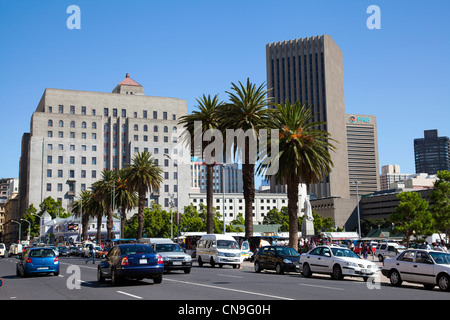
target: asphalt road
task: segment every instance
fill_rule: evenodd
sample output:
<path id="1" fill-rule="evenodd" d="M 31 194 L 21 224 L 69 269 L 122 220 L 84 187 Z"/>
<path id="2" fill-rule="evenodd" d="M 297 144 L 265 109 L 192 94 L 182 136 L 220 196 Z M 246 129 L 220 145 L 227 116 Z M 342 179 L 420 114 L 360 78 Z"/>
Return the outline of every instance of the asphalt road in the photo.
<path id="1" fill-rule="evenodd" d="M 0 289 L 0 300 L 160 300 L 175 300 L 175 306 L 185 306 L 185 301 L 192 303 L 206 300 L 220 302 L 247 303 L 254 301 L 261 303 L 269 301 L 310 300 L 449 300 L 450 293 L 442 292 L 437 289 L 425 290 L 421 285 L 405 284 L 399 288 L 392 287 L 382 275 L 381 282 L 370 286 L 358 278 L 346 278 L 342 280 L 332 280 L 329 276 L 320 275 L 307 278 L 295 273 L 289 273 L 278 275 L 270 271 L 255 274 L 252 263 L 245 262 L 241 269 L 234 269 L 228 266 L 211 268 L 208 264 L 201 268 L 195 262 L 190 274 L 184 274 L 181 270 L 164 274 L 162 284 L 154 284 L 152 280 L 128 281 L 114 287 L 108 282 L 101 284 L 97 283 L 96 270 L 98 262 L 85 264 L 84 258 L 74 257 L 60 257 L 60 276 L 44 275 L 21 278 L 16 276 L 16 258 L 0 258 L 0 278 L 2 282 Z M 189 311 L 180 309 L 180 312 Z"/>

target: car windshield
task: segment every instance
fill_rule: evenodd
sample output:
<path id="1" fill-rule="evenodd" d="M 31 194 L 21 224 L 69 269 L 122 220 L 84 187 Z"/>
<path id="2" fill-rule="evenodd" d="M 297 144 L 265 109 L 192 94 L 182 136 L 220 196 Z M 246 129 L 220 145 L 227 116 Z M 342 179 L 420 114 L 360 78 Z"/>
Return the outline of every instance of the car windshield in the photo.
<path id="1" fill-rule="evenodd" d="M 331 248 L 332 251 L 334 256 L 339 257 L 343 257 L 356 258 L 360 259 L 360 257 L 352 251 L 348 249 L 344 248 Z"/>
<path id="2" fill-rule="evenodd" d="M 155 252 L 151 246 L 147 245 L 142 245 L 136 244 L 134 245 L 129 245 L 121 246 L 121 253 L 122 255 L 139 254 L 154 254 Z"/>
<path id="3" fill-rule="evenodd" d="M 450 264 L 450 255 L 449 253 L 439 252 L 429 252 L 432 257 L 436 263 L 437 264 Z"/>
<path id="4" fill-rule="evenodd" d="M 236 241 L 228 240 L 218 240 L 217 243 L 217 248 L 224 249 L 238 249 L 238 246 Z"/>
<path id="5" fill-rule="evenodd" d="M 158 244 L 155 246 L 155 250 L 158 252 L 183 252 L 182 248 L 177 244 Z"/>
<path id="6" fill-rule="evenodd" d="M 276 251 L 278 255 L 283 256 L 300 256 L 300 255 L 295 249 L 287 247 L 276 247 Z"/>
<path id="7" fill-rule="evenodd" d="M 29 257 L 41 258 L 48 257 L 53 257 L 55 256 L 55 252 L 51 249 L 38 249 L 36 250 L 32 250 L 29 255 Z"/>

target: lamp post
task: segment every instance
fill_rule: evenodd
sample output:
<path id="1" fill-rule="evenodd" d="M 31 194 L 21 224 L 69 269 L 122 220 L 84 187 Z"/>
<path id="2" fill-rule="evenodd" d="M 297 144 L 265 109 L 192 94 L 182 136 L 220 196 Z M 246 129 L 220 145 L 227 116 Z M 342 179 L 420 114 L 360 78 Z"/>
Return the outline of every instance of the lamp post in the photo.
<path id="1" fill-rule="evenodd" d="M 354 183 L 356 186 L 356 194 L 357 206 L 358 224 L 358 230 L 359 236 L 361 239 L 361 231 L 360 216 L 359 199 L 358 188 L 358 184 L 361 184 L 361 182 L 356 180 L 351 183 Z"/>
<path id="2" fill-rule="evenodd" d="M 223 217 L 223 232 L 224 236 L 226 234 L 225 217 L 225 165 L 223 162 L 220 166 L 222 167 L 222 197 Z"/>
<path id="3" fill-rule="evenodd" d="M 28 223 L 28 229 L 27 240 L 30 240 L 30 233 L 31 223 L 27 220 L 21 218 L 20 220 Z"/>
<path id="4" fill-rule="evenodd" d="M 10 220 L 10 222 L 13 222 L 19 224 L 19 237 L 18 242 L 20 245 L 21 239 L 21 223 L 17 221 L 13 220 Z"/>
<path id="5" fill-rule="evenodd" d="M 177 161 L 173 160 L 168 154 L 164 154 L 164 157 L 168 158 L 169 160 L 173 162 L 174 166 L 177 168 L 176 171 L 176 183 L 177 189 L 176 187 L 177 200 L 176 209 L 177 227 L 177 241 L 178 243 L 179 235 L 179 221 L 178 202 L 178 197 L 179 177 L 179 169 Z M 172 210 L 174 206 L 175 208 L 174 198 L 175 194 L 170 194 L 171 200 L 171 237 L 173 240 L 173 226 L 172 228 L 173 220 L 173 215 Z"/>

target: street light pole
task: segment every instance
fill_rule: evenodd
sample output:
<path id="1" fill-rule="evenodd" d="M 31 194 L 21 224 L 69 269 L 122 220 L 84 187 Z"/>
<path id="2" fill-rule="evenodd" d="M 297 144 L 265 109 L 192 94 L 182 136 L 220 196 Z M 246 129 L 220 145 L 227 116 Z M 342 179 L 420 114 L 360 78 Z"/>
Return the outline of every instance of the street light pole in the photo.
<path id="1" fill-rule="evenodd" d="M 24 221 L 28 223 L 28 229 L 27 240 L 30 240 L 30 233 L 31 223 L 27 220 L 21 218 L 21 219 L 19 220 Z"/>
<path id="2" fill-rule="evenodd" d="M 17 221 L 13 220 L 9 220 L 12 222 L 19 224 L 19 238 L 18 242 L 20 245 L 21 239 L 21 223 Z"/>
<path id="3" fill-rule="evenodd" d="M 223 163 L 221 164 L 222 170 L 222 187 L 223 203 L 222 208 L 223 206 L 223 232 L 224 236 L 226 234 L 225 217 L 225 164 Z"/>
<path id="4" fill-rule="evenodd" d="M 361 231 L 360 216 L 359 199 L 358 188 L 358 184 L 361 184 L 361 182 L 356 180 L 357 181 L 351 182 L 354 183 L 356 186 L 356 190 L 357 206 L 358 224 L 358 230 L 359 236 L 361 239 Z"/>

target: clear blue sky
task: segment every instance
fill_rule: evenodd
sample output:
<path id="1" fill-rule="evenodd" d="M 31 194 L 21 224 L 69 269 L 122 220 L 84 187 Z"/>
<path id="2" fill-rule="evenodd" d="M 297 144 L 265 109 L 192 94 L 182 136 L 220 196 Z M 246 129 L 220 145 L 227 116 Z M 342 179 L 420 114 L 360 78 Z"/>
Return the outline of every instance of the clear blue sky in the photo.
<path id="1" fill-rule="evenodd" d="M 41 0 L 0 0 L 0 118 L 2 122 L 2 137 L 0 141 L 0 177 L 18 177 L 22 134 L 30 131 L 30 119 L 45 89 L 52 88 L 109 92 L 129 73 L 132 78 L 144 86 L 147 95 L 175 97 L 187 100 L 189 113 L 194 109 L 195 99 L 203 94 L 219 94 L 224 100 L 232 82 L 245 81 L 247 77 L 257 84 L 266 81 L 265 48 L 267 43 L 318 35 L 329 34 L 343 51 L 346 113 L 377 115 L 380 168 L 386 164 L 399 164 L 403 173 L 414 173 L 413 139 L 423 137 L 423 130 L 438 129 L 440 136 L 450 136 L 450 24 L 450 0 L 370 0 L 321 1 L 213 0 L 133 0 L 125 1 L 107 0 Z M 73 4 L 81 8 L 81 30 L 70 30 L 66 27 L 67 7 Z M 366 27 L 367 9 L 373 3 L 381 8 L 381 30 L 370 30 Z"/>

